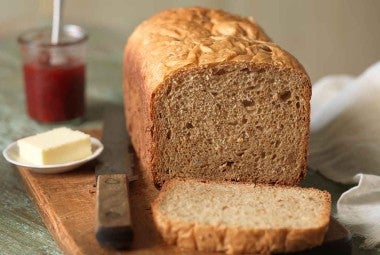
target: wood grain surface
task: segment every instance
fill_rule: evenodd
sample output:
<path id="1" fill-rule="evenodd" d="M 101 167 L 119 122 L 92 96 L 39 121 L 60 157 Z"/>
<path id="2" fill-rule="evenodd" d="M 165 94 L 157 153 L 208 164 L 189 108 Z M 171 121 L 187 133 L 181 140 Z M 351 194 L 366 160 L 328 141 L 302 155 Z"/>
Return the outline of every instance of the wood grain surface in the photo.
<path id="1" fill-rule="evenodd" d="M 150 204 L 158 194 L 158 192 L 142 171 L 138 171 L 139 179 L 129 184 L 130 192 L 131 214 L 132 222 L 135 235 L 131 250 L 125 251 L 118 251 L 102 248 L 97 242 L 95 235 L 95 203 L 96 183 L 94 169 L 96 161 L 85 165 L 73 171 L 61 174 L 47 175 L 34 173 L 24 168 L 19 168 L 20 174 L 25 184 L 47 227 L 60 248 L 64 254 L 159 254 L 205 254 L 200 252 L 185 251 L 175 247 L 165 245 L 162 240 L 154 225 L 152 217 Z M 340 234 L 333 233 L 337 230 L 335 225 L 332 225 L 327 236 L 330 241 L 336 239 L 342 238 L 347 234 L 342 231 L 336 231 Z M 99 137 L 100 131 L 90 131 L 91 135 Z"/>
<path id="2" fill-rule="evenodd" d="M 34 173 L 24 168 L 18 168 L 24 182 L 47 227 L 60 248 L 64 254 L 171 254 L 184 253 L 175 247 L 168 246 L 164 245 L 162 240 L 155 228 L 152 217 L 150 204 L 159 192 L 155 188 L 139 170 L 139 180 L 130 183 L 130 192 L 131 214 L 135 237 L 131 249 L 127 251 L 118 251 L 102 248 L 97 242 L 95 235 L 95 203 L 96 183 L 94 169 L 96 162 L 91 162 L 71 172 L 51 175 L 46 175 Z M 90 131 L 91 135 L 99 137 L 100 131 Z"/>

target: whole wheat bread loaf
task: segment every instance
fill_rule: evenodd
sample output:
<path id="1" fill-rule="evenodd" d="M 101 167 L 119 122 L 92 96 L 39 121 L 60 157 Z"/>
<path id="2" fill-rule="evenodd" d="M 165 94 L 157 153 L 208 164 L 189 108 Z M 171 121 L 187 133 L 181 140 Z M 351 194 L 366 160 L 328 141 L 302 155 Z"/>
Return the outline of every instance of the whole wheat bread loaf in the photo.
<path id="1" fill-rule="evenodd" d="M 309 79 L 300 63 L 291 55 L 272 42 L 252 18 L 243 18 L 218 10 L 202 8 L 180 8 L 161 12 L 139 25 L 130 37 L 125 48 L 124 63 L 124 96 L 128 129 L 135 149 L 144 167 L 148 170 L 156 185 L 160 186 L 167 180 L 175 177 L 205 180 L 220 180 L 284 184 L 293 185 L 298 183 L 305 174 L 308 141 L 311 88 Z"/>
<path id="2" fill-rule="evenodd" d="M 321 244 L 329 223 L 331 206 L 329 193 L 315 189 L 276 185 L 231 183 L 204 182 L 188 180 L 184 181 L 174 179 L 165 183 L 158 197 L 154 202 L 152 207 L 155 224 L 166 242 L 180 247 L 205 251 L 218 251 L 230 253 L 258 253 L 262 254 L 301 251 Z"/>

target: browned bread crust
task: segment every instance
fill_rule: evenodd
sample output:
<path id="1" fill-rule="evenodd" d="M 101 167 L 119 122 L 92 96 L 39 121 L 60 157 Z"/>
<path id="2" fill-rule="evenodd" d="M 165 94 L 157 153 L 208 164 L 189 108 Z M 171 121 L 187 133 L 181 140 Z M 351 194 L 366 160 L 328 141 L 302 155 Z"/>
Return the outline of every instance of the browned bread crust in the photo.
<path id="1" fill-rule="evenodd" d="M 205 183 L 191 180 L 186 181 L 174 179 L 165 183 L 158 197 L 153 203 L 152 207 L 154 221 L 157 227 L 166 243 L 184 248 L 206 251 L 214 251 L 232 253 L 243 253 L 266 254 L 302 251 L 320 245 L 323 241 L 330 220 L 331 202 L 330 194 L 325 191 L 309 188 L 275 185 L 275 186 L 251 184 L 223 183 L 224 187 L 234 187 L 223 192 L 216 182 Z M 250 196 L 267 201 L 263 208 L 268 212 L 255 217 L 251 215 L 241 218 L 241 221 L 259 221 L 262 227 L 234 225 L 230 223 L 225 223 L 231 215 L 227 213 L 223 217 L 216 220 L 217 224 L 204 222 L 203 217 L 210 221 L 210 214 L 218 215 L 217 211 L 226 207 L 237 206 L 233 202 L 225 204 L 220 200 L 232 190 L 234 196 L 246 198 Z M 280 227 L 269 220 L 281 216 L 281 203 L 276 202 L 275 192 L 288 193 L 284 196 L 288 200 L 284 202 L 292 209 L 289 213 L 293 218 L 288 220 L 291 224 L 287 227 Z M 187 212 L 202 215 L 201 220 L 190 220 L 183 216 Z M 200 192 L 207 193 L 207 199 L 214 202 L 208 207 L 201 201 L 205 197 L 198 197 Z M 195 199 L 189 199 L 190 196 L 195 196 L 202 205 L 196 208 Z M 310 222 L 309 226 L 300 226 L 300 222 L 305 220 Z M 250 194 L 244 193 L 244 188 L 250 188 Z M 251 205 L 241 203 L 238 208 Z M 184 184 L 194 187 L 191 191 Z M 304 219 L 295 219 L 301 214 Z M 181 200 L 186 202 L 180 204 Z M 278 204 L 271 207 L 271 204 Z M 219 203 L 223 204 L 214 206 Z"/>
<path id="2" fill-rule="evenodd" d="M 200 179 L 230 180 L 248 182 L 276 183 L 293 185 L 299 182 L 305 174 L 309 131 L 310 100 L 311 92 L 309 79 L 300 63 L 291 55 L 273 43 L 253 19 L 240 17 L 218 10 L 197 7 L 173 9 L 161 12 L 139 25 L 129 39 L 125 48 L 124 61 L 124 96 L 128 130 L 137 154 L 157 186 L 161 186 L 167 180 L 173 177 L 190 177 Z M 279 157 L 271 153 L 277 148 L 269 142 L 270 135 L 265 137 L 263 145 L 250 146 L 268 124 L 274 120 L 264 120 L 261 126 L 256 123 L 262 107 L 262 114 L 269 115 L 272 110 L 265 106 L 256 108 L 250 105 L 252 101 L 244 99 L 243 88 L 233 88 L 232 84 L 239 82 L 249 89 L 249 84 L 262 82 L 264 88 L 260 100 L 273 104 L 272 108 L 276 111 L 275 107 L 282 109 L 281 100 L 292 105 L 291 111 L 279 110 L 280 116 L 272 117 L 280 120 L 276 128 L 278 137 L 295 140 L 277 142 L 285 144 L 292 142 L 295 146 L 279 147 L 280 154 L 286 154 L 272 170 L 280 172 L 280 174 L 267 174 L 270 157 Z M 221 85 L 232 89 L 223 96 L 231 98 L 238 89 L 236 99 L 241 101 L 243 105 L 234 112 L 230 109 L 235 105 L 215 101 L 213 105 L 222 105 L 213 113 L 212 104 L 201 110 L 198 103 L 187 120 L 180 120 L 189 105 L 203 97 L 202 93 L 207 89 L 208 83 L 199 86 L 200 92 L 194 93 L 194 98 L 180 98 L 182 86 L 188 92 L 197 90 L 195 82 L 200 82 L 218 76 L 227 81 Z M 235 133 L 222 138 L 212 131 L 212 126 L 195 125 L 202 122 L 199 116 L 203 115 L 210 119 L 216 117 L 223 118 L 226 113 L 229 124 L 242 121 L 248 125 L 245 137 L 239 137 Z M 176 130 L 176 126 L 194 128 L 189 139 L 181 140 L 184 134 Z M 228 124 L 214 122 L 214 126 L 220 125 L 221 132 L 230 132 Z M 293 138 L 287 138 L 284 134 L 291 130 L 300 134 Z M 192 139 L 204 140 L 209 139 L 210 145 L 200 143 L 196 144 Z M 267 155 L 262 164 L 258 155 L 248 156 L 251 154 Z M 239 148 L 234 144 L 241 139 L 245 140 Z M 289 126 L 289 131 L 280 132 L 283 125 Z M 250 125 L 255 125 L 260 130 L 256 132 L 251 130 Z M 247 158 L 241 160 L 236 156 L 232 159 L 227 155 L 236 155 Z M 281 84 L 277 88 L 267 84 L 272 82 Z M 259 161 L 250 173 L 247 166 L 255 166 L 255 161 Z M 254 109 L 245 116 L 245 110 L 250 108 Z M 250 80 L 253 74 L 258 74 L 254 81 Z M 288 115 L 292 115 L 293 120 L 287 122 Z M 222 152 L 215 152 L 211 148 L 219 148 Z M 288 168 L 279 167 L 280 164 L 289 165 Z M 195 124 L 189 120 L 194 118 L 198 119 Z M 194 83 L 188 77 L 194 77 Z M 178 107 L 178 112 L 171 112 Z M 200 137 L 194 136 L 203 132 Z M 246 151 L 238 151 L 240 147 Z M 231 162 L 237 163 L 231 167 Z M 226 165 L 229 171 L 224 170 Z M 208 146 L 210 150 L 206 153 Z"/>

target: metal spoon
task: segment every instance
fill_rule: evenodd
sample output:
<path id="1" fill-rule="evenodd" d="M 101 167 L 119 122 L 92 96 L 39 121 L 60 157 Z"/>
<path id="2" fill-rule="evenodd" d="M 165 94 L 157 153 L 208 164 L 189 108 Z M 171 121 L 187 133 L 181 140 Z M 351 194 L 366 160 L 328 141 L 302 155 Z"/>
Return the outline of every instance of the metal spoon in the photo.
<path id="1" fill-rule="evenodd" d="M 63 3 L 63 0 L 54 0 L 53 5 L 53 14 L 52 25 L 51 42 L 52 44 L 56 44 L 59 42 L 59 38 L 61 23 L 61 11 Z"/>

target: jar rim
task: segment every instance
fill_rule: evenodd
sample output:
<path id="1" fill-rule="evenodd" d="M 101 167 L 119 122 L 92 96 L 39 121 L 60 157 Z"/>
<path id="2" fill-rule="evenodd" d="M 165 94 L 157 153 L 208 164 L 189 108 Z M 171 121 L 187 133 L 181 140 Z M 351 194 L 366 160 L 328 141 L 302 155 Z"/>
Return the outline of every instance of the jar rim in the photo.
<path id="1" fill-rule="evenodd" d="M 25 32 L 18 36 L 17 40 L 19 44 L 29 46 L 52 47 L 58 47 L 75 45 L 85 41 L 88 39 L 88 36 L 84 29 L 77 25 L 70 24 L 62 26 L 61 32 L 61 37 L 62 39 L 55 44 L 51 42 L 50 38 L 51 38 L 51 27 L 45 27 L 32 29 Z"/>

